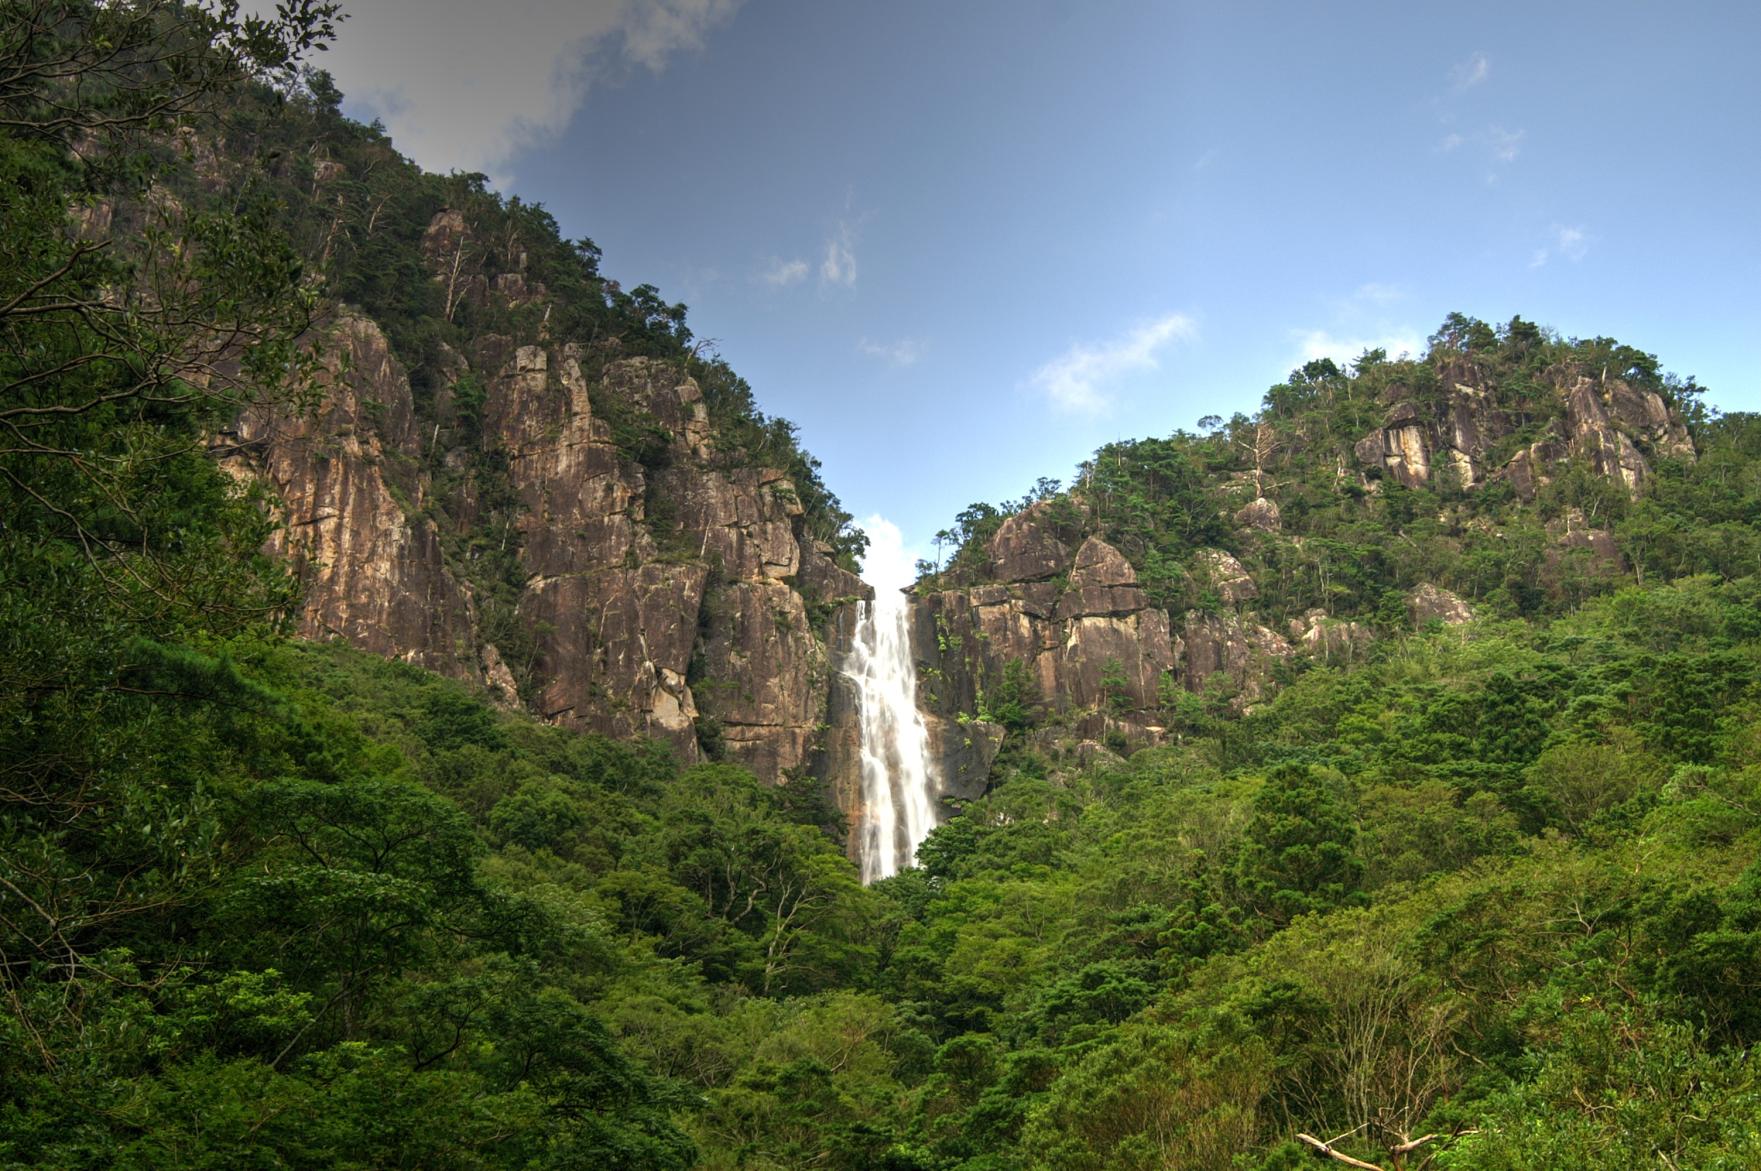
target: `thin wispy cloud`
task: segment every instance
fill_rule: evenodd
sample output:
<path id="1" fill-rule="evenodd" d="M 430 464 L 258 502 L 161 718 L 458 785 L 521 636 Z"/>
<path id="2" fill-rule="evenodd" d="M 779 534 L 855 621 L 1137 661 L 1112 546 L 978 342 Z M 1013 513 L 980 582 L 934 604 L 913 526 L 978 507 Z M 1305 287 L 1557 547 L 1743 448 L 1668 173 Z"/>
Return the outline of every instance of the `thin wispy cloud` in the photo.
<path id="1" fill-rule="evenodd" d="M 1400 286 L 1379 282 L 1368 282 L 1361 285 L 1353 292 L 1351 300 L 1359 304 L 1382 306 L 1404 299 L 1406 291 Z"/>
<path id="2" fill-rule="evenodd" d="M 1433 153 L 1442 155 L 1462 151 L 1464 157 L 1487 166 L 1486 182 L 1497 183 L 1500 169 L 1515 163 L 1522 154 L 1527 140 L 1527 131 L 1523 129 L 1509 129 L 1500 125 L 1493 125 L 1467 134 L 1451 130 L 1435 143 Z"/>
<path id="3" fill-rule="evenodd" d="M 1465 60 L 1455 65 L 1450 72 L 1451 86 L 1458 91 L 1464 91 L 1482 84 L 1488 80 L 1491 70 L 1491 63 L 1486 53 L 1477 50 Z"/>
<path id="4" fill-rule="evenodd" d="M 858 343 L 857 349 L 863 354 L 900 368 L 917 365 L 927 351 L 927 345 L 919 339 L 907 338 L 888 343 L 876 342 L 864 337 Z"/>
<path id="5" fill-rule="evenodd" d="M 1508 164 L 1515 161 L 1520 155 L 1527 132 L 1521 129 L 1512 131 L 1499 126 L 1492 126 L 1484 133 L 1484 141 L 1493 158 L 1499 162 Z"/>
<path id="6" fill-rule="evenodd" d="M 1333 361 L 1342 368 L 1350 367 L 1366 350 L 1382 349 L 1390 359 L 1423 353 L 1424 343 L 1416 331 L 1403 327 L 1375 334 L 1357 335 L 1338 335 L 1326 329 L 1293 330 L 1293 337 L 1297 344 L 1293 367 L 1299 367 L 1311 361 L 1325 358 Z"/>
<path id="7" fill-rule="evenodd" d="M 807 261 L 797 258 L 789 260 L 773 259 L 769 267 L 760 274 L 759 280 L 774 287 L 784 287 L 798 283 L 806 278 L 809 271 Z"/>
<path id="8" fill-rule="evenodd" d="M 1194 162 L 1191 169 L 1195 172 L 1200 172 L 1209 168 L 1219 157 L 1219 150 L 1214 147 L 1203 152 Z"/>
<path id="9" fill-rule="evenodd" d="M 1196 324 L 1184 314 L 1171 313 L 1133 328 L 1110 342 L 1098 345 L 1077 344 L 1030 375 L 1029 384 L 1046 395 L 1055 408 L 1072 413 L 1096 415 L 1106 412 L 1113 402 L 1106 385 L 1129 372 L 1157 369 L 1161 353 L 1174 343 L 1196 337 Z"/>
<path id="10" fill-rule="evenodd" d="M 1476 51 L 1449 69 L 1450 92 L 1434 97 L 1444 134 L 1432 144 L 1433 154 L 1452 154 L 1471 144 L 1474 157 L 1486 160 L 1491 166 L 1485 177 L 1488 183 L 1498 182 L 1498 168 L 1514 163 L 1521 154 L 1526 140 L 1526 129 L 1510 129 L 1498 124 L 1487 125 L 1477 131 L 1452 128 L 1471 100 L 1462 95 L 1487 83 L 1493 71 L 1489 56 L 1484 51 Z"/>
<path id="11" fill-rule="evenodd" d="M 854 241 L 852 227 L 847 222 L 839 225 L 837 232 L 827 239 L 823 258 L 820 267 L 820 278 L 823 283 L 853 288 L 857 279 L 857 263 L 854 251 Z"/>
<path id="12" fill-rule="evenodd" d="M 1534 251 L 1529 267 L 1533 269 L 1541 268 L 1554 258 L 1574 263 L 1582 260 L 1587 253 L 1590 241 L 1584 229 L 1577 226 L 1556 226 L 1549 243 Z"/>
<path id="13" fill-rule="evenodd" d="M 376 0 L 349 5 L 350 17 L 334 47 L 322 60 L 349 100 L 383 122 L 399 150 L 432 171 L 484 172 L 505 186 L 508 166 L 521 151 L 545 144 L 566 128 L 594 84 L 640 67 L 659 74 L 677 53 L 701 48 L 708 33 L 731 17 L 741 0 L 528 0 L 515 4 L 485 4 L 475 0 Z M 274 7 L 266 0 L 254 0 L 258 12 Z"/>

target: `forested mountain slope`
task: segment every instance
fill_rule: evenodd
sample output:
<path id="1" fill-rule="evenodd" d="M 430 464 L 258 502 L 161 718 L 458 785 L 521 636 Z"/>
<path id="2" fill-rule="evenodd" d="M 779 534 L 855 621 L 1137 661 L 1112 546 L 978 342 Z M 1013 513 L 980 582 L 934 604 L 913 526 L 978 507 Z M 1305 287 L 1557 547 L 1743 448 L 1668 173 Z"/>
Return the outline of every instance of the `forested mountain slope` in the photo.
<path id="1" fill-rule="evenodd" d="M 481 683 L 550 720 L 618 735 L 665 737 L 685 760 L 727 757 L 774 781 L 807 774 L 826 715 L 831 611 L 866 591 L 850 571 L 864 543 L 783 420 L 761 414 L 746 383 L 691 338 L 684 307 L 602 277 L 592 241 L 566 241 L 544 210 L 488 192 L 480 175 L 428 176 L 402 159 L 383 135 L 339 116 L 336 95 L 321 78 L 288 94 L 261 92 L 227 119 L 218 141 L 192 140 L 190 180 L 225 199 L 254 188 L 278 204 L 280 220 L 331 309 L 308 340 L 321 359 L 316 415 L 282 404 L 246 412 L 226 439 L 234 468 L 271 486 L 288 523 L 277 546 L 302 569 L 301 635 L 334 638 Z"/>
<path id="2" fill-rule="evenodd" d="M 1269 393 L 1266 415 L 1102 451 L 1069 494 L 1044 485 L 1017 508 L 965 514 L 963 551 L 920 589 L 947 717 L 994 721 L 963 806 L 900 876 L 863 888 L 837 840 L 841 820 L 802 776 L 779 786 L 709 752 L 714 730 L 629 738 L 665 708 L 606 705 L 624 724 L 557 717 L 559 633 L 521 622 L 548 589 L 682 589 L 720 565 L 726 588 L 778 604 L 762 621 L 782 646 L 832 617 L 833 592 L 804 596 L 808 565 L 857 551 L 806 457 L 688 342 L 659 295 L 615 290 L 529 210 L 402 165 L 377 133 L 341 121 L 323 78 L 285 72 L 327 34 L 328 6 L 295 3 L 269 23 L 164 2 L 0 1 L 0 797 L 0 1165 L 9 1168 L 1201 1168 L 1314 1166 L 1304 1134 L 1378 1166 L 1746 1169 L 1761 1165 L 1761 863 L 1761 586 L 1756 564 L 1761 432 L 1747 416 L 1717 417 L 1637 351 L 1454 320 L 1422 361 L 1311 369 Z M 1098 664 L 960 668 L 987 638 L 946 625 L 965 605 L 1114 640 Z M 1194 621 L 1233 631 L 1324 631 L 1307 649 L 1193 676 Z M 772 662 L 719 638 L 713 599 L 693 645 L 734 683 Z M 591 494 L 552 491 L 566 473 L 624 503 L 544 526 Z M 585 693 L 646 678 L 609 654 L 578 679 Z M 1133 677 L 1127 652 L 1159 634 L 1169 662 Z M 1458 383 L 1485 393 L 1470 440 L 1454 415 Z M 602 581 L 578 568 L 599 539 L 620 552 Z"/>
<path id="3" fill-rule="evenodd" d="M 382 133 L 340 116 L 336 90 L 318 73 L 306 81 L 235 88 L 223 118 L 157 123 L 126 144 L 96 131 L 79 141 L 80 246 L 142 264 L 154 248 L 177 249 L 199 225 L 244 210 L 276 235 L 308 304 L 293 338 L 303 367 L 282 394 L 261 394 L 268 379 L 246 376 L 212 443 L 231 473 L 266 487 L 281 526 L 271 547 L 289 560 L 302 590 L 295 628 L 488 685 L 503 700 L 576 727 L 669 739 L 681 756 L 737 759 L 773 782 L 808 772 L 827 713 L 828 640 L 835 608 L 867 592 L 851 571 L 865 543 L 784 420 L 764 416 L 744 381 L 690 335 L 683 306 L 602 277 L 591 240 L 566 241 L 544 210 L 488 191 L 481 175 L 427 175 L 401 157 Z M 220 346 L 200 363 L 231 379 L 240 353 Z M 113 165 L 146 169 L 116 182 L 98 173 Z"/>
<path id="4" fill-rule="evenodd" d="M 936 707 L 945 716 L 985 722 L 1005 707 L 1018 731 L 1029 721 L 1052 728 L 1042 745 L 1075 736 L 1123 747 L 1163 742 L 1202 708 L 1244 710 L 1311 665 L 1359 661 L 1377 640 L 1435 621 L 1553 617 L 1619 587 L 1703 573 L 1732 578 L 1754 573 L 1761 557 L 1754 521 L 1761 502 L 1751 468 L 1761 436 L 1750 416 L 1720 417 L 1701 406 L 1699 386 L 1662 373 L 1655 357 L 1609 339 L 1566 340 L 1517 317 L 1498 329 L 1452 314 L 1417 360 L 1367 352 L 1348 372 L 1320 359 L 1269 390 L 1259 415 L 1200 419 L 1200 432 L 1108 445 L 1082 466 L 1068 491 L 1047 479 L 1019 502 L 970 505 L 938 539 L 946 562 L 925 564 L 917 589 L 918 641 Z"/>

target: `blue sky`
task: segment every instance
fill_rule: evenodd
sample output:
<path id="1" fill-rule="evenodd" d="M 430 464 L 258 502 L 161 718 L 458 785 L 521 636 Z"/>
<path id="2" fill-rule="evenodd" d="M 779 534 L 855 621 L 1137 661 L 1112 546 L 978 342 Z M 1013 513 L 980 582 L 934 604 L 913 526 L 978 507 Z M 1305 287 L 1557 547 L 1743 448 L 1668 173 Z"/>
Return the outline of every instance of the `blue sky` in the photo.
<path id="1" fill-rule="evenodd" d="M 1517 313 L 1574 336 L 1610 335 L 1659 355 L 1666 369 L 1697 376 L 1723 410 L 1761 410 L 1761 74 L 1749 60 L 1761 36 L 1761 4 L 1030 3 L 540 0 L 484 5 L 457 0 L 360 0 L 330 61 L 356 115 L 383 118 L 401 147 L 426 166 L 486 170 L 504 192 L 546 204 L 568 234 L 592 236 L 612 278 L 657 284 L 752 385 L 766 411 L 792 418 L 850 511 L 893 520 L 918 550 L 968 502 L 1018 497 L 1038 476 L 1064 477 L 1102 442 L 1191 428 L 1200 416 L 1253 410 L 1266 387 L 1313 355 L 1355 356 L 1366 344 L 1416 350 L 1451 309 L 1499 322 Z"/>

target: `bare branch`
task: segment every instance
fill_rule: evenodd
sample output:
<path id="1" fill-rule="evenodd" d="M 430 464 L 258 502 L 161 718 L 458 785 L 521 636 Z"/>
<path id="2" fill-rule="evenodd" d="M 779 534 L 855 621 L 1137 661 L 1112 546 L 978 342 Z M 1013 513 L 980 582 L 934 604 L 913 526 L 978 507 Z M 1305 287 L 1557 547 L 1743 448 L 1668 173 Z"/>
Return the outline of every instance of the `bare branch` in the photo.
<path id="1" fill-rule="evenodd" d="M 1297 1138 L 1320 1153 L 1348 1166 L 1360 1169 L 1360 1171 L 1385 1171 L 1385 1169 L 1376 1164 L 1365 1162 L 1337 1150 L 1327 1142 L 1305 1133 L 1298 1133 Z"/>

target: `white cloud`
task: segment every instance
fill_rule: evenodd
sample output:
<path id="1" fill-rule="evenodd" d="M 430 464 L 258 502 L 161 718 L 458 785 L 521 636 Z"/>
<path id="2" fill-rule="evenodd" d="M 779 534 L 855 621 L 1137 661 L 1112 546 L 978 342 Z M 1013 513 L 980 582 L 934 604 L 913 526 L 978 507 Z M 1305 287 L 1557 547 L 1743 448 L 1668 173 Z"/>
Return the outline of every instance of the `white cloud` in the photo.
<path id="1" fill-rule="evenodd" d="M 520 151 L 543 143 L 564 130 L 595 82 L 634 66 L 660 72 L 674 53 L 701 47 L 705 34 L 731 17 L 740 0 L 524 0 L 518 3 L 484 3 L 480 0 L 365 0 L 352 5 L 334 48 L 314 62 L 330 71 L 353 106 L 359 105 L 383 122 L 400 150 L 431 171 L 483 171 L 505 184 L 505 170 Z"/>
<path id="2" fill-rule="evenodd" d="M 1203 152 L 1192 164 L 1192 171 L 1197 172 L 1206 170 L 1219 158 L 1219 150 L 1214 147 Z"/>
<path id="3" fill-rule="evenodd" d="M 915 563 L 921 555 L 920 551 L 905 545 L 901 531 L 896 524 L 877 514 L 872 514 L 859 522 L 869 539 L 869 544 L 861 563 L 863 580 L 879 591 L 905 589 L 916 579 Z"/>
<path id="4" fill-rule="evenodd" d="M 774 258 L 769 268 L 761 274 L 760 279 L 766 283 L 778 287 L 792 285 L 806 278 L 810 267 L 805 260 L 797 258 L 786 261 Z"/>
<path id="5" fill-rule="evenodd" d="M 1399 286 L 1378 282 L 1369 282 L 1357 287 L 1352 296 L 1352 301 L 1361 304 L 1386 305 L 1402 299 L 1406 296 L 1406 291 Z"/>
<path id="6" fill-rule="evenodd" d="M 1534 252 L 1529 267 L 1535 269 L 1542 267 L 1555 257 L 1574 263 L 1582 260 L 1588 251 L 1590 240 L 1585 230 L 1578 226 L 1555 226 L 1550 242 Z"/>
<path id="7" fill-rule="evenodd" d="M 1299 330 L 1293 333 L 1299 347 L 1292 367 L 1299 367 L 1307 362 L 1324 358 L 1331 359 L 1342 368 L 1350 366 L 1366 350 L 1383 349 L 1391 360 L 1404 355 L 1418 355 L 1424 351 L 1424 343 L 1416 332 L 1405 327 L 1373 336 L 1337 336 L 1325 329 Z"/>
<path id="8" fill-rule="evenodd" d="M 1484 140 L 1493 158 L 1502 163 L 1514 162 L 1519 155 L 1527 132 L 1520 129 L 1511 131 L 1499 126 L 1492 126 L 1485 132 Z"/>
<path id="9" fill-rule="evenodd" d="M 823 259 L 820 266 L 820 276 L 823 283 L 854 287 L 857 277 L 857 267 L 852 229 L 847 222 L 839 225 L 837 232 L 827 240 Z"/>
<path id="10" fill-rule="evenodd" d="M 1196 324 L 1181 313 L 1171 313 L 1133 329 L 1109 343 L 1098 346 L 1078 344 L 1034 372 L 1029 383 L 1046 394 L 1056 408 L 1075 413 L 1102 414 L 1110 407 L 1110 398 L 1103 389 L 1104 384 L 1130 371 L 1158 368 L 1158 354 L 1172 343 L 1196 337 Z"/>
<path id="11" fill-rule="evenodd" d="M 861 353 L 899 367 L 913 366 L 922 359 L 927 350 L 926 344 L 918 339 L 906 338 L 890 343 L 878 343 L 864 337 L 858 342 L 858 348 Z"/>
<path id="12" fill-rule="evenodd" d="M 1468 89 L 1484 83 L 1490 75 L 1490 59 L 1484 52 L 1476 51 L 1464 61 L 1457 64 L 1450 71 L 1451 84 L 1459 91 Z"/>
<path id="13" fill-rule="evenodd" d="M 1489 185 L 1499 182 L 1499 168 L 1514 163 L 1521 155 L 1528 133 L 1523 129 L 1511 130 L 1499 125 L 1491 125 L 1466 136 L 1460 133 L 1450 132 L 1436 144 L 1435 153 L 1448 154 L 1469 143 L 1475 147 L 1474 158 L 1485 161 L 1487 165 L 1485 180 Z"/>

